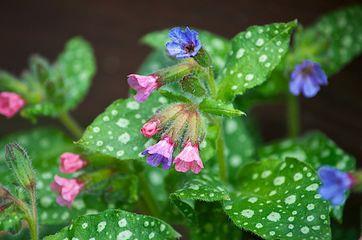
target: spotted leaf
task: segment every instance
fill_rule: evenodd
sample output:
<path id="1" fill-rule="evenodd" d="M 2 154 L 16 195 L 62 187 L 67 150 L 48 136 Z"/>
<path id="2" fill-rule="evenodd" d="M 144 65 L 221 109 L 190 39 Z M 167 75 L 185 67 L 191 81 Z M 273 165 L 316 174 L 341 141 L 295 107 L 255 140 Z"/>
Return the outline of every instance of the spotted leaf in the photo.
<path id="1" fill-rule="evenodd" d="M 286 23 L 278 23 L 262 26 L 253 26 L 248 28 L 245 32 L 241 32 L 232 39 L 232 47 L 224 69 L 218 78 L 219 80 L 218 95 L 219 99 L 226 101 L 231 101 L 239 94 L 243 94 L 247 90 L 263 83 L 268 77 L 273 70 L 280 62 L 282 58 L 288 49 L 292 31 L 296 26 L 296 21 Z"/>
<path id="2" fill-rule="evenodd" d="M 190 235 L 190 239 L 195 240 L 216 239 L 214 240 L 235 239 L 241 239 L 242 231 L 235 226 L 228 217 L 223 211 L 221 202 L 208 202 L 197 201 L 195 204 L 195 215 L 196 221 L 192 223 L 191 228 Z"/>
<path id="3" fill-rule="evenodd" d="M 214 177 L 207 173 L 203 173 L 200 175 L 196 176 L 189 180 L 185 182 L 183 186 L 170 195 L 171 199 L 174 203 L 184 215 L 187 218 L 192 222 L 195 221 L 195 214 L 193 206 L 193 201 L 203 201 L 210 202 L 221 201 L 229 198 L 229 194 L 224 184 Z"/>
<path id="4" fill-rule="evenodd" d="M 83 147 L 92 151 L 98 152 L 121 160 L 136 159 L 141 158 L 140 154 L 152 141 L 143 136 L 140 132 L 142 126 L 162 105 L 167 103 L 167 99 L 157 93 L 153 93 L 147 101 L 141 104 L 137 102 L 132 98 L 126 99 L 121 99 L 116 101 L 112 104 L 101 114 L 96 118 L 90 126 L 88 126 L 84 134 L 78 143 Z"/>
<path id="5" fill-rule="evenodd" d="M 224 210 L 238 227 L 252 232 L 266 239 L 291 239 L 295 240 L 310 239 L 329 240 L 331 237 L 329 215 L 329 204 L 321 198 L 317 191 L 320 183 L 314 169 L 308 165 L 295 159 L 289 158 L 283 161 L 277 161 L 265 160 L 245 166 L 239 178 L 240 185 L 237 192 L 228 200 L 224 201 Z"/>
<path id="6" fill-rule="evenodd" d="M 176 239 L 180 237 L 180 236 L 171 226 L 159 219 L 143 215 L 136 214 L 120 210 L 111 209 L 113 210 L 107 210 L 101 213 L 82 216 L 74 220 L 72 224 L 54 235 L 46 237 L 45 240 L 84 239 L 115 239 L 119 240 L 142 239 L 152 239 L 157 240 Z"/>
<path id="7" fill-rule="evenodd" d="M 224 136 L 226 148 L 226 154 L 228 170 L 229 180 L 235 184 L 239 184 L 237 177 L 237 172 L 246 164 L 257 159 L 256 156 L 256 148 L 258 143 L 257 134 L 252 130 L 254 129 L 250 122 L 244 117 L 237 118 L 225 119 L 224 124 Z"/>
<path id="8" fill-rule="evenodd" d="M 338 168 L 343 171 L 349 171 L 354 170 L 356 165 L 354 157 L 353 157 L 345 152 L 340 148 L 330 139 L 322 133 L 318 132 L 312 132 L 297 140 L 285 140 L 265 146 L 258 150 L 261 159 L 284 159 L 288 157 L 292 157 L 301 161 L 305 161 L 312 165 L 317 170 L 320 166 L 327 165 Z M 339 206 L 333 207 L 334 216 L 341 221 L 343 214 L 343 205 Z"/>
<path id="9" fill-rule="evenodd" d="M 296 38 L 295 55 L 300 56 L 305 59 L 310 59 L 319 62 L 328 75 L 331 75 L 337 72 L 354 58 L 362 52 L 362 5 L 355 5 L 332 12 L 322 17 L 313 25 L 303 31 L 298 32 Z M 301 62 L 304 59 L 300 59 Z"/>
<path id="10" fill-rule="evenodd" d="M 63 84 L 63 89 L 60 89 L 66 94 L 64 97 L 64 104 L 63 109 L 68 110 L 74 108 L 84 97 L 88 91 L 91 84 L 92 77 L 94 76 L 96 69 L 95 60 L 92 48 L 88 42 L 83 39 L 79 37 L 75 37 L 68 41 L 66 45 L 63 53 L 59 56 L 55 65 L 56 69 L 60 72 Z"/>

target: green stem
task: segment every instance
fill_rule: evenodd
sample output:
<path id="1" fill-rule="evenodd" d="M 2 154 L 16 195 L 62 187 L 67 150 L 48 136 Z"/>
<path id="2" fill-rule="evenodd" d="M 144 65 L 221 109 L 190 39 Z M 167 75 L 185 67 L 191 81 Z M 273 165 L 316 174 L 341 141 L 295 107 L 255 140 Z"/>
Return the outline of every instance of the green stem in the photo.
<path id="1" fill-rule="evenodd" d="M 160 217 L 160 211 L 156 202 L 153 196 L 149 187 L 148 181 L 146 180 L 144 171 L 143 172 L 139 174 L 139 179 L 141 188 L 142 188 L 141 196 L 143 200 L 146 204 L 149 211 L 152 215 L 156 217 Z"/>
<path id="2" fill-rule="evenodd" d="M 289 137 L 294 138 L 296 138 L 297 137 L 299 133 L 300 123 L 299 117 L 300 113 L 298 98 L 295 96 L 291 94 L 288 94 L 287 109 L 288 115 L 287 113 L 288 123 L 288 133 Z"/>
<path id="3" fill-rule="evenodd" d="M 212 67 L 208 67 L 208 74 L 207 81 L 210 91 L 212 97 L 216 98 L 217 91 L 216 87 L 215 78 L 214 80 L 214 75 Z"/>
<path id="4" fill-rule="evenodd" d="M 32 240 L 38 240 L 39 237 L 38 232 L 38 220 L 37 213 L 36 196 L 36 192 L 35 187 L 30 193 L 31 202 L 32 210 L 32 221 L 31 225 L 29 222 L 30 233 L 31 233 Z"/>
<path id="5" fill-rule="evenodd" d="M 219 167 L 219 175 L 221 180 L 225 182 L 226 182 L 228 177 L 227 170 L 226 160 L 225 156 L 224 147 L 224 137 L 222 119 L 220 118 L 218 119 L 217 120 L 217 129 L 216 148 L 216 155 Z"/>
<path id="6" fill-rule="evenodd" d="M 83 131 L 83 130 L 73 117 L 67 112 L 63 113 L 59 116 L 59 119 L 62 123 L 72 134 L 72 135 L 78 139 L 81 138 Z"/>

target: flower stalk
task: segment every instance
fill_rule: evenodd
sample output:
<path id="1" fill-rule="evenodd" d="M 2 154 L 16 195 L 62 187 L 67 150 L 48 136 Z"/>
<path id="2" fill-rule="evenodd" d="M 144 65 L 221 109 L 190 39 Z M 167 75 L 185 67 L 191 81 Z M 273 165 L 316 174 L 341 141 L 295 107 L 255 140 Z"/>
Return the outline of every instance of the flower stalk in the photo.
<path id="1" fill-rule="evenodd" d="M 82 134 L 83 134 L 83 130 L 81 126 L 78 123 L 68 112 L 65 112 L 61 114 L 60 113 L 59 120 L 68 130 L 74 137 L 78 139 L 81 138 Z"/>

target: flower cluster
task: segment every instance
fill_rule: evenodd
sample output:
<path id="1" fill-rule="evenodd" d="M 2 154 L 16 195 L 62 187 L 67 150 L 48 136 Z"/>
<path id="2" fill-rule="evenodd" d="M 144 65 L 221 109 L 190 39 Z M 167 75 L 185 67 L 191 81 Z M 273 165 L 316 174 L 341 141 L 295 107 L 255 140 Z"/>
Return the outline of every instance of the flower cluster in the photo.
<path id="1" fill-rule="evenodd" d="M 164 169 L 170 169 L 173 163 L 175 166 L 175 170 L 181 172 L 191 171 L 198 174 L 204 166 L 199 154 L 199 144 L 203 137 L 204 133 L 202 117 L 196 105 L 190 104 L 174 104 L 154 115 L 149 121 L 145 123 L 141 129 L 141 133 L 148 138 L 155 137 L 159 139 L 157 143 L 149 147 L 142 152 L 142 155 L 147 156 L 147 163 L 152 166 L 157 167 L 161 165 Z M 128 75 L 128 83 L 131 88 L 137 91 L 135 98 L 138 102 L 142 102 L 146 100 L 153 91 L 166 84 L 181 80 L 190 75 L 199 67 L 198 59 L 188 61 L 187 58 L 195 58 L 202 48 L 197 32 L 187 27 L 184 29 L 177 27 L 170 30 L 169 35 L 171 41 L 166 44 L 166 49 L 170 56 L 180 59 L 185 59 L 182 63 L 159 71 L 147 76 L 132 74 Z M 173 160 L 173 154 L 179 148 L 181 148 L 179 152 Z"/>
<path id="2" fill-rule="evenodd" d="M 183 172 L 191 171 L 198 174 L 204 166 L 199 155 L 199 143 L 203 137 L 202 119 L 200 114 L 197 110 L 195 106 L 187 104 L 175 104 L 158 113 L 154 116 L 142 127 L 141 132 L 144 136 L 149 138 L 159 134 L 161 140 L 141 153 L 147 157 L 147 163 L 152 166 L 156 167 L 162 165 L 163 169 L 169 169 L 174 162 L 176 171 Z M 180 144 L 183 148 L 178 155 L 173 159 L 173 152 Z"/>
<path id="3" fill-rule="evenodd" d="M 58 194 L 57 201 L 58 205 L 70 207 L 77 196 L 84 187 L 84 183 L 80 180 L 75 178 L 73 179 L 69 179 L 65 178 L 55 175 L 54 180 L 51 184 L 52 190 Z M 65 173 L 75 173 L 83 168 L 87 165 L 87 161 L 83 160 L 80 155 L 72 153 L 63 153 L 60 157 L 60 172 Z"/>

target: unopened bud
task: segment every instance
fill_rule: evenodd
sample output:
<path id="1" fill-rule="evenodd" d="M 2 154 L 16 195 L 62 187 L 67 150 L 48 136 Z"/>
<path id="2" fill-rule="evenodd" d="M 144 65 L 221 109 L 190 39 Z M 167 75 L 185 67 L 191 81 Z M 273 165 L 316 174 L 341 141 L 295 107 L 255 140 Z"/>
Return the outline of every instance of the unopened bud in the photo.
<path id="1" fill-rule="evenodd" d="M 32 168 L 30 159 L 26 151 L 23 147 L 16 143 L 6 144 L 5 155 L 6 161 L 8 165 L 8 167 L 12 170 L 14 175 L 15 175 L 16 179 L 21 186 L 26 189 L 34 189 L 36 184 L 35 178 L 35 174 L 33 168 Z"/>

